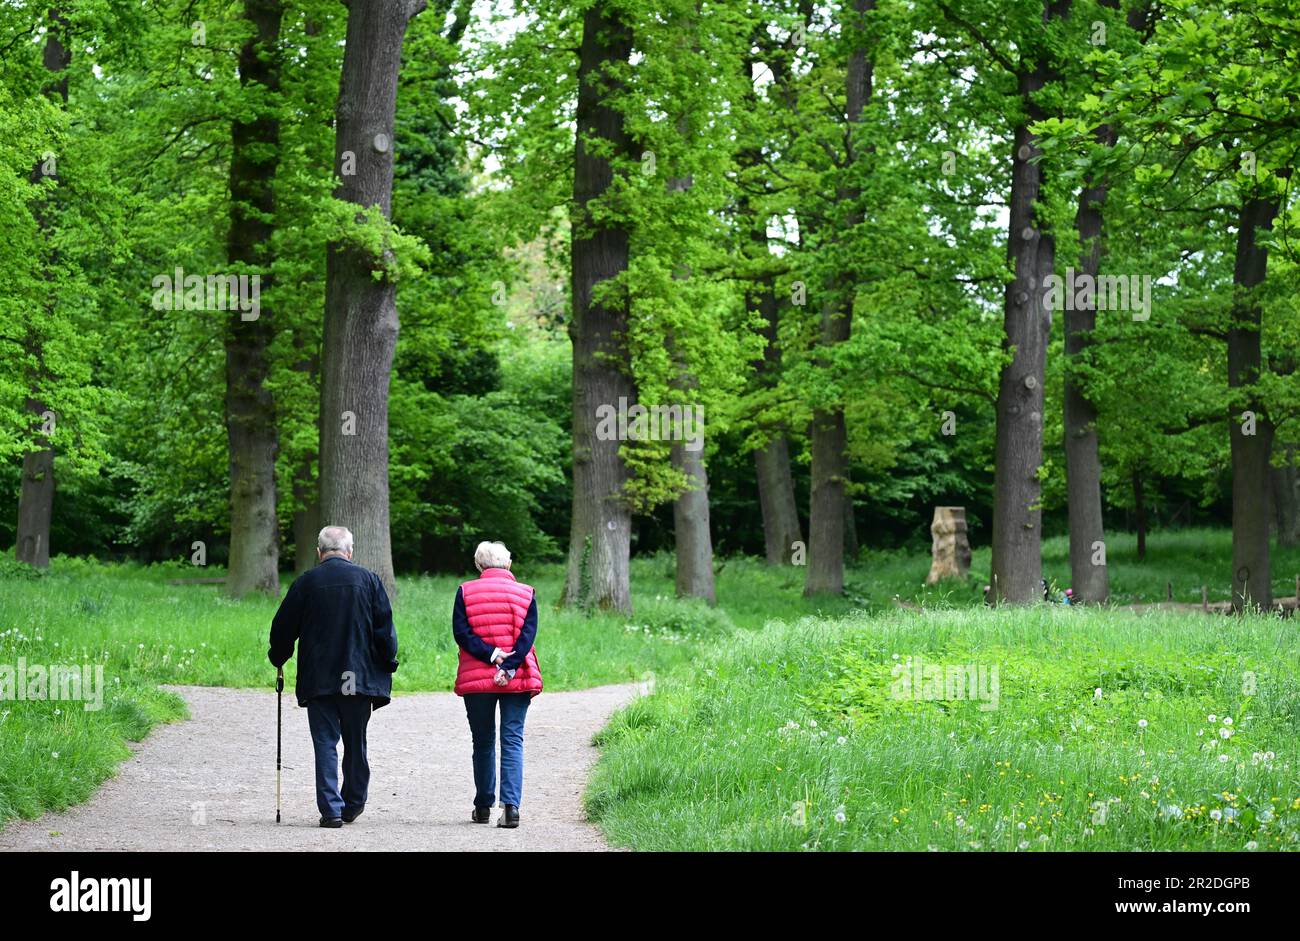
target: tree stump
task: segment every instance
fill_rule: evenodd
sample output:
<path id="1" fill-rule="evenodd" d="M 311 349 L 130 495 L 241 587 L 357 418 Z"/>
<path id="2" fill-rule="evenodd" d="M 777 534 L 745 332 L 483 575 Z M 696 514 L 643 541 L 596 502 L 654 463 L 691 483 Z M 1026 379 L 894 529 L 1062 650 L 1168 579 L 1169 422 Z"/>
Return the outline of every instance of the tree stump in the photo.
<path id="1" fill-rule="evenodd" d="M 926 579 L 926 584 L 934 584 L 944 578 L 966 578 L 971 562 L 971 551 L 967 536 L 967 528 L 964 507 L 936 507 L 931 527 L 932 541 L 932 567 Z"/>

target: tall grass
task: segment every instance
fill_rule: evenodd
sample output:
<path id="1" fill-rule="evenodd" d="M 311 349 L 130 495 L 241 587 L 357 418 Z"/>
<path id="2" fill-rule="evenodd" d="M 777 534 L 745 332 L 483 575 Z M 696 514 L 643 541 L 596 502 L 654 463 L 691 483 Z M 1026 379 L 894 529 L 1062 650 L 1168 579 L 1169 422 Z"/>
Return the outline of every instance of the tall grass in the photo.
<path id="1" fill-rule="evenodd" d="M 1294 668 L 1300 645 L 1292 624 L 1268 617 L 1230 618 L 1075 609 L 1044 605 L 1034 609 L 903 612 L 773 624 L 707 651 L 694 674 L 660 681 L 655 692 L 620 712 L 598 739 L 603 751 L 587 795 L 588 811 L 614 843 L 644 850 L 1189 850 L 1294 849 L 1300 846 L 1300 789 L 1295 744 L 1300 727 L 1300 689 Z M 975 665 L 1000 672 L 996 708 L 941 688 L 948 701 L 917 698 L 897 685 L 910 657 L 941 666 Z"/>
<path id="2" fill-rule="evenodd" d="M 59 557 L 45 576 L 0 559 L 0 664 L 102 664 L 109 693 L 106 709 L 94 713 L 50 702 L 0 702 L 0 823 L 16 814 L 29 816 L 84 799 L 127 753 L 124 741 L 142 738 L 152 723 L 184 715 L 181 700 L 155 688 L 164 683 L 267 688 L 273 684 L 273 671 L 266 659 L 267 634 L 278 600 L 254 597 L 233 603 L 213 585 L 169 585 L 167 580 L 224 574 L 180 564 L 116 565 Z M 518 575 L 538 588 L 541 611 L 538 652 L 548 689 L 572 689 L 655 677 L 663 689 L 710 683 L 730 671 L 734 650 L 749 650 L 771 636 L 762 628 L 769 620 L 840 619 L 871 612 L 894 624 L 895 598 L 942 609 L 979 606 L 988 568 L 988 550 L 976 549 L 970 579 L 925 587 L 929 558 L 919 554 L 867 552 L 848 570 L 844 597 L 803 599 L 803 569 L 770 567 L 755 559 L 719 560 L 716 609 L 673 598 L 673 557 L 664 553 L 632 560 L 634 616 L 557 610 L 564 570 L 559 566 L 518 564 Z M 1163 600 L 1166 582 L 1172 580 L 1178 600 L 1198 601 L 1201 582 L 1209 583 L 1213 599 L 1227 598 L 1232 536 L 1226 531 L 1192 530 L 1152 535 L 1147 561 L 1137 563 L 1132 537 L 1110 536 L 1108 550 L 1116 602 Z M 402 665 L 395 678 L 396 693 L 451 689 L 457 657 L 449 623 L 457 576 L 400 577 L 396 619 Z M 1057 538 L 1044 543 L 1044 572 L 1059 588 L 1068 585 L 1067 542 Z M 1300 569 L 1300 549 L 1274 550 L 1275 592 L 1290 593 L 1293 572 Z M 952 615 L 952 628 L 1000 623 L 969 611 Z M 811 628 L 807 643 L 838 644 L 838 626 L 821 635 Z M 649 706 L 641 703 L 618 721 L 623 725 Z M 1211 631 L 1244 623 L 1213 619 Z M 1184 634 L 1167 637 L 1176 651 Z"/>

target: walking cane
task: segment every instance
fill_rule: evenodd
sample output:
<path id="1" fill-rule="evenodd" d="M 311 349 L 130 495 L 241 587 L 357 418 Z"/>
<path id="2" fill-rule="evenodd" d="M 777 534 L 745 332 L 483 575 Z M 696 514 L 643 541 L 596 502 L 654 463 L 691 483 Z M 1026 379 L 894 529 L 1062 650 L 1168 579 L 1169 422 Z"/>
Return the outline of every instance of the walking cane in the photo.
<path id="1" fill-rule="evenodd" d="M 284 684 L 283 666 L 277 669 L 276 689 L 277 693 L 277 767 L 276 796 L 276 824 L 281 823 L 281 761 L 282 753 L 281 749 L 282 735 L 282 695 Z"/>

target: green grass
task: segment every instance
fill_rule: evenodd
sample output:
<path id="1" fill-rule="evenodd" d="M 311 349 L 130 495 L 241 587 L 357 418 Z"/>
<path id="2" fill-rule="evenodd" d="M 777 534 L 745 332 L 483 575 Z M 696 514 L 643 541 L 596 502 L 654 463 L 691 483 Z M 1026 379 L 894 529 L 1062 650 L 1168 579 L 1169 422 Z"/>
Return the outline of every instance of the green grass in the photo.
<path id="1" fill-rule="evenodd" d="M 16 701 L 0 702 L 0 826 L 11 817 L 32 818 L 48 810 L 60 810 L 88 799 L 103 780 L 115 773 L 116 765 L 131 754 L 125 742 L 142 740 L 156 722 L 166 722 L 188 717 L 184 702 L 172 693 L 116 677 L 116 683 L 106 675 L 102 710 L 86 711 L 82 702 Z M 12 664 L 15 657 L 2 656 Z"/>
<path id="2" fill-rule="evenodd" d="M 663 678 L 653 693 L 621 711 L 598 738 L 603 750 L 586 797 L 589 812 L 613 843 L 643 850 L 1243 850 L 1252 840 L 1260 850 L 1300 848 L 1300 789 L 1294 745 L 1300 730 L 1300 691 L 1295 668 L 1300 645 L 1293 623 L 1266 617 L 1239 618 L 1145 614 L 1044 605 L 1028 609 L 923 611 L 771 624 L 762 631 L 737 635 L 703 656 L 693 675 Z M 973 664 L 1000 671 L 996 709 L 983 710 L 979 701 L 906 698 L 893 669 L 909 657 L 944 666 Z"/>
<path id="3" fill-rule="evenodd" d="M 168 578 L 197 577 L 192 567 L 105 565 L 70 559 L 56 559 L 48 576 L 0 582 L 1 631 L 16 630 L 0 642 L 0 663 L 24 654 L 30 662 L 52 662 L 57 656 L 77 662 L 103 662 L 109 676 L 128 675 L 145 682 L 245 687 L 272 686 L 275 672 L 267 660 L 268 632 L 279 599 L 251 597 L 237 602 L 226 599 L 214 585 L 167 585 Z M 554 611 L 563 574 L 556 566 L 537 572 L 536 584 L 543 602 L 537 650 L 548 689 L 572 689 L 637 679 L 647 672 L 669 670 L 691 658 L 690 647 L 703 631 L 730 628 L 726 614 L 678 601 L 669 595 L 638 594 L 636 618 Z M 458 653 L 450 629 L 451 606 L 459 579 L 452 576 L 399 578 L 399 603 L 395 617 L 402 661 L 394 683 L 396 692 L 450 690 L 454 681 Z M 296 666 L 292 660 L 285 670 L 291 684 Z M 198 573 L 207 576 L 222 574 L 209 568 Z"/>
<path id="4" fill-rule="evenodd" d="M 1231 531 L 1226 529 L 1186 529 L 1150 534 L 1146 560 L 1138 562 L 1134 534 L 1108 533 L 1106 543 L 1112 603 L 1119 605 L 1165 601 L 1167 586 L 1172 586 L 1175 602 L 1200 603 L 1202 584 L 1207 587 L 1210 602 L 1231 599 L 1232 560 Z M 932 587 L 923 584 L 931 563 L 927 554 L 900 552 L 865 552 L 858 565 L 846 575 L 846 588 L 866 610 L 884 610 L 894 596 L 933 605 L 969 606 L 982 603 L 982 590 L 989 581 L 991 550 L 986 546 L 973 549 L 970 578 L 965 582 L 945 582 Z M 1044 539 L 1042 550 L 1043 575 L 1057 595 L 1071 584 L 1067 536 Z M 1274 597 L 1295 595 L 1295 575 L 1300 574 L 1300 546 L 1282 547 L 1274 543 L 1270 554 Z"/>
<path id="5" fill-rule="evenodd" d="M 85 799 L 127 753 L 125 742 L 143 737 L 153 723 L 183 716 L 183 703 L 155 687 L 165 683 L 270 688 L 274 674 L 266 659 L 267 633 L 278 601 L 260 597 L 230 602 L 212 585 L 166 585 L 168 579 L 223 575 L 218 567 L 112 565 L 58 557 L 47 575 L 26 577 L 31 570 L 0 559 L 0 664 L 102 663 L 108 692 L 105 709 L 94 713 L 52 702 L 0 702 L 0 823 L 16 815 L 29 817 Z M 769 620 L 838 619 L 866 614 L 891 618 L 897 596 L 935 608 L 957 608 L 952 625 L 981 624 L 980 615 L 959 610 L 979 605 L 988 570 L 988 549 L 975 550 L 971 577 L 965 582 L 923 587 L 930 560 L 922 553 L 868 552 L 847 572 L 845 597 L 803 599 L 803 569 L 774 569 L 753 558 L 719 562 L 717 609 L 674 599 L 672 555 L 641 556 L 632 562 L 634 617 L 555 610 L 564 573 L 560 565 L 519 566 L 519 577 L 537 586 L 542 610 L 537 649 L 548 690 L 562 690 L 655 677 L 663 689 L 706 687 L 719 659 L 710 650 L 717 642 L 747 648 L 775 635 L 762 629 Z M 1210 583 L 1212 599 L 1227 598 L 1232 542 L 1227 531 L 1190 530 L 1152 535 L 1147 562 L 1136 563 L 1132 537 L 1112 536 L 1108 545 L 1116 602 L 1163 600 L 1166 581 L 1173 581 L 1178 600 L 1198 601 L 1201 582 Z M 403 664 L 395 678 L 395 693 L 451 689 L 457 657 L 449 623 L 457 576 L 400 578 L 396 620 Z M 1055 538 L 1044 543 L 1044 571 L 1059 587 L 1068 585 L 1067 540 Z M 1275 550 L 1275 592 L 1290 594 L 1293 572 L 1300 570 L 1300 550 Z M 649 704 L 639 704 L 617 721 L 624 723 Z M 1180 651 L 1180 635 L 1168 638 L 1171 651 Z M 1213 620 L 1214 631 L 1228 622 Z"/>

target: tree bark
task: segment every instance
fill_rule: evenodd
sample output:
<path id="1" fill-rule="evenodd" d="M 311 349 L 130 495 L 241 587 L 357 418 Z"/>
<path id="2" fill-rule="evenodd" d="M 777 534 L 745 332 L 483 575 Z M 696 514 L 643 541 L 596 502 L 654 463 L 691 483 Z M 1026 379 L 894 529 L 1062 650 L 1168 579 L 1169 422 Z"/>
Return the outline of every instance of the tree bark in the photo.
<path id="1" fill-rule="evenodd" d="M 321 527 L 319 503 L 317 497 L 318 489 L 311 485 L 309 470 L 304 472 L 301 468 L 294 481 L 294 495 L 299 507 L 293 514 L 293 535 L 295 547 L 294 571 L 296 575 L 310 570 L 316 563 L 317 538 Z"/>
<path id="2" fill-rule="evenodd" d="M 603 197 L 613 182 L 614 166 L 599 148 L 589 148 L 589 141 L 600 141 L 614 157 L 630 157 L 630 142 L 621 112 L 606 102 L 622 93 L 623 83 L 616 70 L 630 59 L 633 33 L 604 2 L 597 2 L 585 12 L 579 62 L 573 194 L 574 214 L 571 241 L 571 293 L 573 309 L 569 329 L 573 352 L 572 406 L 573 412 L 573 508 L 563 604 L 631 612 L 630 571 L 631 513 L 623 492 L 629 477 L 617 440 L 602 440 L 596 435 L 598 407 L 634 403 L 636 394 L 625 343 L 628 315 L 625 299 L 593 302 L 593 289 L 627 270 L 630 233 L 618 222 L 592 219 L 590 203 Z"/>
<path id="3" fill-rule="evenodd" d="M 1064 316 L 1064 350 L 1067 358 L 1064 376 L 1063 400 L 1070 558 L 1073 594 L 1072 603 L 1105 603 L 1109 597 L 1108 568 L 1104 553 L 1100 563 L 1095 562 L 1097 545 L 1105 540 L 1100 480 L 1101 475 L 1096 406 L 1085 394 L 1070 362 L 1077 362 L 1089 348 L 1096 325 L 1095 293 L 1093 306 L 1078 310 L 1075 304 L 1067 304 Z M 1104 178 L 1081 190 L 1076 223 L 1081 249 L 1080 272 L 1095 280 L 1099 272 L 1102 254 L 1103 211 L 1109 185 Z M 1149 12 L 1144 4 L 1130 10 L 1127 16 L 1128 26 L 1136 32 L 1143 28 Z M 1118 136 L 1112 125 L 1101 125 L 1095 132 L 1095 140 L 1102 146 L 1113 147 Z M 1100 0 L 1102 6 L 1119 9 L 1119 0 Z"/>
<path id="4" fill-rule="evenodd" d="M 24 453 L 21 477 L 16 531 L 15 554 L 17 561 L 42 569 L 49 566 L 51 526 L 55 486 L 53 445 L 48 436 L 38 431 L 35 437 L 35 448 Z M 69 98 L 69 84 L 66 72 L 71 62 L 71 51 L 63 41 L 68 24 L 59 8 L 50 8 L 47 14 L 47 32 L 42 56 L 44 69 L 52 75 L 43 88 L 43 95 L 60 101 L 65 108 Z M 47 408 L 38 391 L 46 378 L 43 350 L 37 333 L 33 330 L 28 333 L 26 346 L 36 355 L 37 364 L 35 372 L 27 377 L 32 391 L 26 402 L 27 411 L 33 415 L 36 426 L 42 426 Z M 44 194 L 36 199 L 34 214 L 39 230 L 48 235 L 54 227 L 52 199 Z M 38 159 L 29 177 L 34 184 L 43 180 L 42 164 Z M 47 274 L 53 269 L 54 251 L 51 247 L 50 263 Z"/>
<path id="5" fill-rule="evenodd" d="M 1095 294 L 1094 303 L 1086 309 L 1078 309 L 1076 304 L 1067 304 L 1064 316 L 1064 349 L 1067 360 L 1064 378 L 1064 424 L 1069 532 L 1069 553 L 1074 603 L 1105 603 L 1110 595 L 1107 562 L 1095 563 L 1096 545 L 1105 541 L 1100 480 L 1101 476 L 1096 406 L 1086 395 L 1072 369 L 1071 360 L 1078 361 L 1092 342 L 1091 336 L 1096 326 Z M 1081 191 L 1076 222 L 1082 253 L 1080 273 L 1095 279 L 1099 272 L 1102 249 L 1103 206 L 1107 195 L 1107 183 L 1103 180 Z M 1095 134 L 1099 143 L 1112 147 L 1116 136 L 1109 127 L 1103 126 Z"/>
<path id="6" fill-rule="evenodd" d="M 689 489 L 678 496 L 674 503 L 674 523 L 676 558 L 676 592 L 678 596 L 700 598 L 712 605 L 716 603 L 707 476 L 702 448 L 690 451 L 680 443 L 675 443 L 672 449 L 673 466 L 686 475 Z"/>
<path id="7" fill-rule="evenodd" d="M 295 508 L 292 523 L 295 552 L 294 565 L 295 574 L 301 574 L 315 566 L 317 559 L 316 554 L 317 540 L 321 524 L 319 481 L 315 478 L 314 465 L 318 458 L 318 450 L 301 455 L 294 469 L 292 485 Z M 318 386 L 316 393 L 319 402 L 319 384 L 320 360 L 318 352 L 309 352 L 305 349 L 306 339 L 300 331 L 295 333 L 294 342 L 300 357 L 294 365 L 296 371 L 306 374 Z M 319 448 L 320 429 L 318 416 L 316 443 Z"/>
<path id="8" fill-rule="evenodd" d="M 29 451 L 24 455 L 20 488 L 15 551 L 17 560 L 37 568 L 47 568 L 49 564 L 49 544 L 55 486 L 53 450 L 43 434 L 38 437 L 46 446 L 34 451 Z M 41 423 L 41 416 L 46 410 L 43 404 L 34 399 L 27 399 L 27 410 L 34 415 L 37 423 Z"/>
<path id="9" fill-rule="evenodd" d="M 230 484 L 230 551 L 225 592 L 236 599 L 251 591 L 278 594 L 279 530 L 277 518 L 275 467 L 279 444 L 274 399 L 266 384 L 270 370 L 268 348 L 274 335 L 267 312 L 262 306 L 255 319 L 245 320 L 242 311 L 227 311 L 225 404 Z M 262 293 L 269 287 L 270 243 L 274 230 L 274 183 L 278 165 L 279 125 L 275 109 L 280 87 L 279 33 L 283 10 L 280 0 L 244 0 L 244 17 L 255 29 L 240 51 L 239 70 L 241 89 L 254 91 L 260 104 L 249 121 L 236 119 L 232 124 L 232 156 L 228 182 L 231 201 L 227 259 L 260 273 Z"/>
<path id="10" fill-rule="evenodd" d="M 1029 57 L 1022 56 L 1022 70 L 1017 74 L 1018 90 L 1026 118 L 1014 129 L 1011 194 L 1009 212 L 1008 255 L 1015 277 L 1006 287 L 1004 306 L 1004 347 L 1013 357 L 1001 372 L 997 403 L 991 571 L 995 602 L 1026 604 L 1041 600 L 1041 483 L 1038 475 L 1042 461 L 1045 364 L 1051 326 L 1051 312 L 1046 303 L 1045 278 L 1054 272 L 1055 239 L 1035 211 L 1045 176 L 1037 158 L 1042 154 L 1028 125 L 1047 116 L 1033 96 L 1058 76 L 1043 48 L 1032 71 L 1025 64 Z M 1043 23 L 1065 16 L 1070 3 L 1045 1 Z"/>
<path id="11" fill-rule="evenodd" d="M 1228 417 L 1233 477 L 1232 500 L 1233 556 L 1233 611 L 1271 606 L 1270 548 L 1267 500 L 1261 497 L 1268 492 L 1273 426 L 1254 387 L 1262 369 L 1262 310 L 1252 289 L 1264 280 L 1267 269 L 1267 249 L 1256 240 L 1259 233 L 1271 229 L 1279 207 L 1275 199 L 1250 198 L 1244 202 L 1240 213 L 1234 273 L 1235 292 L 1227 344 L 1229 389 L 1247 388 L 1244 409 L 1233 408 Z M 1251 411 L 1255 418 L 1253 434 L 1247 434 L 1242 411 Z"/>
<path id="12" fill-rule="evenodd" d="M 775 434 L 765 446 L 755 451 L 755 460 L 761 509 L 763 520 L 766 561 L 773 565 L 790 564 L 796 543 L 803 540 L 795 496 L 787 438 L 782 434 Z"/>
<path id="13" fill-rule="evenodd" d="M 686 479 L 686 489 L 675 498 L 673 507 L 676 575 L 675 581 L 677 597 L 698 597 L 712 605 L 716 603 L 707 473 L 703 444 L 704 427 L 702 422 L 699 427 L 698 449 L 688 449 L 683 441 L 675 441 L 671 448 L 671 463 Z M 699 384 L 686 365 L 681 363 L 676 384 L 683 391 L 694 390 Z M 689 178 L 669 181 L 669 188 L 685 190 L 690 184 Z M 685 410 L 695 406 L 683 396 L 681 407 Z"/>
<path id="14" fill-rule="evenodd" d="M 843 403 L 814 410 L 811 426 L 812 450 L 809 545 L 804 595 L 825 594 L 843 593 L 844 541 L 848 475 L 847 432 Z M 859 157 L 852 133 L 853 126 L 859 124 L 872 91 L 872 71 L 863 34 L 865 15 L 875 8 L 875 0 L 854 0 L 852 14 L 855 22 L 844 27 L 855 32 L 856 41 L 850 53 L 846 74 L 846 118 L 850 129 L 846 137 L 845 167 L 851 167 Z M 853 279 L 843 271 L 831 286 L 822 310 L 820 342 L 823 347 L 832 347 L 850 339 L 853 301 Z M 840 187 L 837 193 L 840 202 L 849 206 L 845 228 L 852 229 L 863 221 L 856 187 Z"/>
<path id="15" fill-rule="evenodd" d="M 355 562 L 378 573 L 390 597 L 396 594 L 389 526 L 388 442 L 388 394 L 399 325 L 393 280 L 371 276 L 381 262 L 356 247 L 333 243 L 327 255 L 326 311 L 323 340 L 320 426 L 320 485 L 322 522 L 350 527 L 355 537 Z M 342 172 L 345 152 L 355 156 L 355 174 L 343 176 L 335 196 L 364 208 L 377 207 L 390 219 L 393 171 L 392 147 L 397 80 L 405 31 L 410 18 L 424 9 L 425 0 L 350 0 L 336 118 L 336 172 Z"/>
<path id="16" fill-rule="evenodd" d="M 1300 507 L 1298 503 L 1297 487 L 1296 446 L 1288 443 L 1284 449 L 1284 460 L 1281 466 L 1271 467 L 1271 495 L 1275 521 L 1277 528 L 1277 539 L 1279 546 L 1291 547 L 1300 543 Z"/>
<path id="17" fill-rule="evenodd" d="M 1131 478 L 1132 489 L 1134 498 L 1134 521 L 1136 532 L 1136 553 L 1138 562 L 1146 561 L 1147 524 L 1147 516 L 1144 496 L 1143 481 L 1140 471 L 1135 469 L 1132 473 Z"/>
<path id="18" fill-rule="evenodd" d="M 758 490 L 763 525 L 766 561 L 773 565 L 791 564 L 796 543 L 804 541 L 796 502 L 787 435 L 784 428 L 773 428 L 766 444 L 755 450 L 754 455 Z M 748 299 L 749 309 L 760 314 L 764 323 L 762 331 L 765 339 L 764 356 L 756 366 L 757 381 L 766 386 L 774 385 L 780 372 L 781 353 L 777 344 L 778 308 L 771 280 L 765 280 L 755 296 Z M 762 252 L 767 253 L 766 224 L 764 220 L 754 220 L 754 240 L 761 240 Z"/>
<path id="19" fill-rule="evenodd" d="M 809 596 L 821 593 L 841 594 L 843 589 L 844 523 L 845 518 L 847 429 L 842 408 L 815 410 L 811 428 L 812 454 L 809 551 L 804 595 Z M 838 319 L 848 319 L 846 314 Z"/>
<path id="20" fill-rule="evenodd" d="M 843 503 L 844 507 L 844 522 L 843 526 L 844 544 L 844 551 L 847 559 L 856 561 L 860 548 L 857 532 L 857 526 L 854 502 L 849 487 L 851 483 L 851 477 L 846 468 L 845 481 L 846 491 Z"/>

